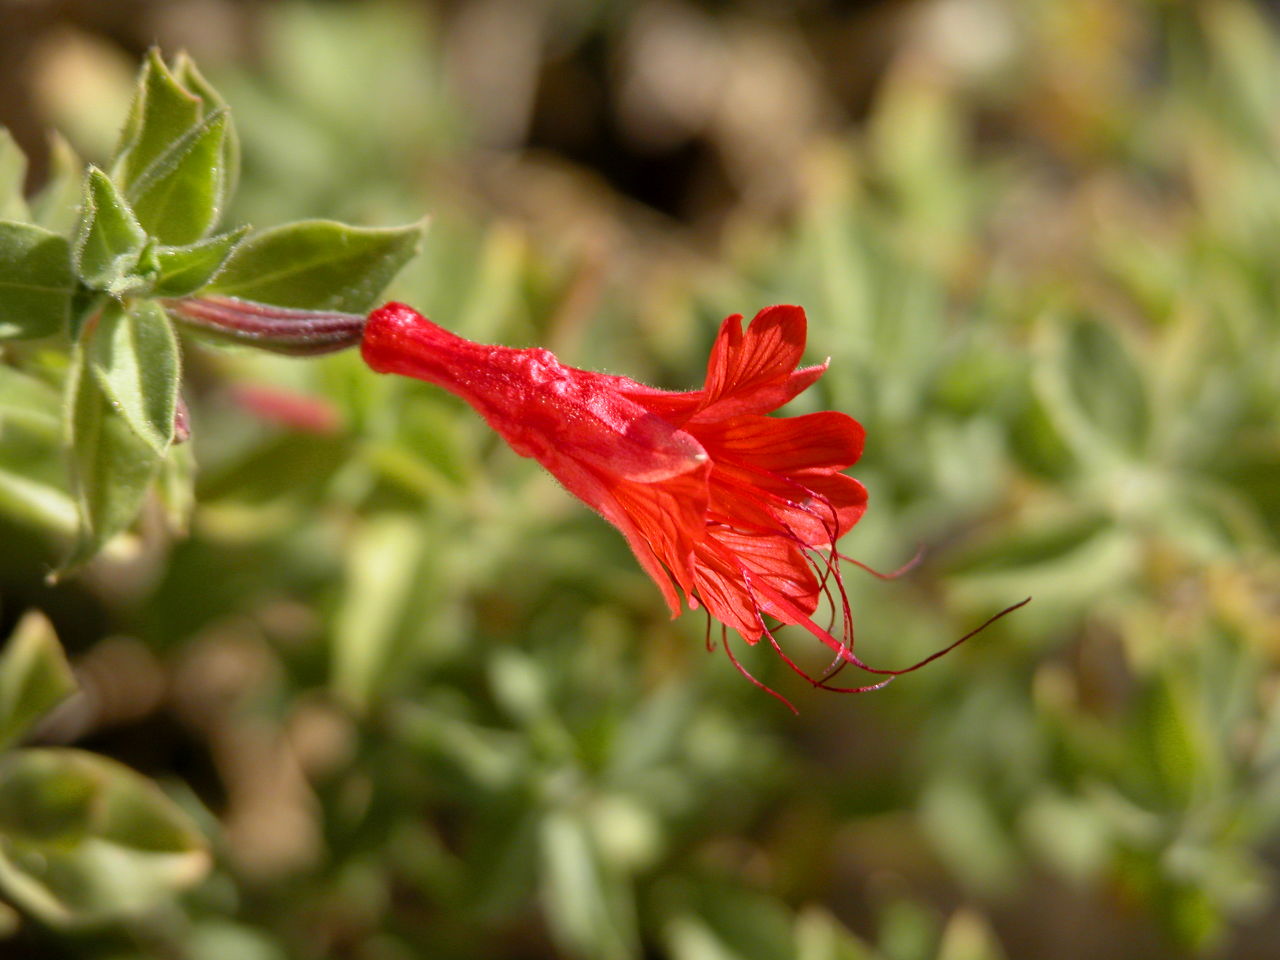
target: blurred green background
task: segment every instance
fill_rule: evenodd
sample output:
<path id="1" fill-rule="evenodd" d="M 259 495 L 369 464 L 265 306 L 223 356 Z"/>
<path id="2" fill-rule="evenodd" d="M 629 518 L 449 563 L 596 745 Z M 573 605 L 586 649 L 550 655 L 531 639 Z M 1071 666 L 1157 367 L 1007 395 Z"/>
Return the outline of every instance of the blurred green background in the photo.
<path id="1" fill-rule="evenodd" d="M 152 521 L 68 583 L 44 584 L 64 541 L 16 517 L 0 516 L 0 636 L 30 607 L 48 615 L 75 668 L 81 691 L 36 730 L 35 743 L 79 745 L 153 777 L 200 825 L 215 853 L 204 881 L 143 911 L 100 922 L 47 925 L 0 904 L 0 956 L 56 958 L 670 958 L 674 960 L 946 960 L 1276 956 L 1280 939 L 1280 425 L 1280 44 L 1275 7 L 1230 0 L 919 0 L 915 2 L 478 0 L 446 3 L 0 2 L 0 117 L 32 155 L 32 187 L 47 168 L 46 130 L 57 128 L 91 161 L 110 154 L 146 46 L 189 50 L 231 105 L 245 153 L 232 224 L 327 216 L 378 226 L 433 216 L 425 250 L 389 292 L 472 339 L 551 346 L 567 361 L 679 389 L 698 385 L 718 319 L 776 302 L 803 303 L 810 316 L 810 359 L 832 358 L 831 373 L 793 407 L 841 409 L 864 422 L 870 510 L 842 547 L 867 563 L 892 569 L 925 544 L 921 568 L 888 584 L 848 571 L 862 657 L 887 667 L 912 663 L 1028 593 L 1035 602 L 940 661 L 865 697 L 811 692 L 766 650 L 744 651 L 744 664 L 800 707 L 795 718 L 704 648 L 699 615 L 673 621 L 617 533 L 498 442 L 466 407 L 427 385 L 371 375 L 352 354 L 305 362 L 188 345 L 185 356 L 199 483 L 190 537 L 174 540 Z M 108 884 L 134 882 L 103 860 Z"/>

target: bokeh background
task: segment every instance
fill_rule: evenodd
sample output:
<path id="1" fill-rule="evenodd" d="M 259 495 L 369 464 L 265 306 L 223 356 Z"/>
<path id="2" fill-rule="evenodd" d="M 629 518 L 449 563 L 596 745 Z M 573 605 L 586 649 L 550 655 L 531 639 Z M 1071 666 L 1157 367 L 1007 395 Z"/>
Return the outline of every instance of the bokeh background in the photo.
<path id="1" fill-rule="evenodd" d="M 497 441 L 461 403 L 423 384 L 373 376 L 351 355 L 301 362 L 189 345 L 184 353 L 200 481 L 190 536 L 172 539 L 156 521 L 68 583 L 45 585 L 62 543 L 18 518 L 0 516 L 2 627 L 33 606 L 47 612 L 76 665 L 82 691 L 38 736 L 101 752 L 156 779 L 200 820 L 217 853 L 208 879 L 162 908 L 110 924 L 60 930 L 5 912 L 0 956 L 412 960 L 650 957 L 677 960 L 945 960 L 1276 956 L 1280 942 L 1280 426 L 1280 42 L 1274 9 L 1237 0 L 950 0 L 310 2 L 0 0 L 0 117 L 32 155 L 32 187 L 46 168 L 51 127 L 92 160 L 110 155 L 144 49 L 189 50 L 229 102 L 245 148 L 241 188 L 228 221 L 263 225 L 321 215 L 377 226 L 433 217 L 424 251 L 389 292 L 468 337 L 556 349 L 565 360 L 675 388 L 698 385 L 718 319 L 780 301 L 807 307 L 812 360 L 832 357 L 831 372 L 794 409 L 839 408 L 865 423 L 870 512 L 842 544 L 864 562 L 891 569 L 925 546 L 920 568 L 892 583 L 848 572 L 862 656 L 886 667 L 912 663 L 1024 595 L 1035 601 L 938 662 L 869 696 L 813 692 L 762 649 L 741 652 L 747 667 L 798 705 L 796 718 L 706 650 L 698 614 L 672 621 L 618 534 Z"/>

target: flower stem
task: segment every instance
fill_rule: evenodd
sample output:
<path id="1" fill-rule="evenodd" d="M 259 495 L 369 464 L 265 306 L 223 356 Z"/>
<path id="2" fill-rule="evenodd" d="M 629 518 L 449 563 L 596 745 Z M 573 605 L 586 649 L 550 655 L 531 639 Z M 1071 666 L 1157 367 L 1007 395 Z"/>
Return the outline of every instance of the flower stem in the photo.
<path id="1" fill-rule="evenodd" d="M 162 304 L 176 322 L 196 332 L 230 342 L 243 344 L 278 353 L 299 356 L 319 355 L 352 347 L 360 343 L 365 321 L 363 315 L 334 311 L 319 311 L 279 307 L 231 297 L 205 296 L 190 298 L 161 300 Z"/>

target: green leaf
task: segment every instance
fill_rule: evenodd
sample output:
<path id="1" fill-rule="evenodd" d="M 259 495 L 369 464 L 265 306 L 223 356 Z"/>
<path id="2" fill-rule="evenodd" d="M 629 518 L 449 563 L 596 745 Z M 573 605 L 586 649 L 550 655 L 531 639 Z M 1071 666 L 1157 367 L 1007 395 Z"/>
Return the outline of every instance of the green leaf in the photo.
<path id="1" fill-rule="evenodd" d="M 1004 960 L 1005 955 L 990 925 L 979 915 L 971 910 L 961 909 L 956 912 L 947 923 L 937 954 L 937 960 Z"/>
<path id="2" fill-rule="evenodd" d="M 24 197 L 24 190 L 27 165 L 27 160 L 24 153 L 14 140 L 7 128 L 0 126 L 0 220 L 28 222 L 30 218 L 30 211 Z"/>
<path id="3" fill-rule="evenodd" d="M 637 950 L 634 910 L 628 887 L 606 869 L 586 827 L 578 818 L 564 812 L 552 812 L 543 820 L 541 832 L 543 867 L 546 879 L 542 886 L 548 922 L 556 938 L 573 954 L 607 960 L 635 957 Z"/>
<path id="4" fill-rule="evenodd" d="M 193 822 L 154 783 L 110 759 L 74 749 L 30 749 L 17 751 L 0 760 L 0 883 L 10 898 L 47 922 L 64 925 L 100 921 L 149 909 L 203 878 L 211 863 L 204 840 Z"/>
<path id="5" fill-rule="evenodd" d="M 0 751 L 19 739 L 38 720 L 75 690 L 76 684 L 52 626 L 44 615 L 32 610 L 21 619 L 0 655 Z"/>
<path id="6" fill-rule="evenodd" d="M 848 930 L 833 916 L 822 908 L 808 907 L 797 916 L 795 924 L 795 960 L 876 960 L 880 956 Z"/>
<path id="7" fill-rule="evenodd" d="M 180 51 L 174 60 L 173 73 L 186 89 L 200 96 L 205 102 L 206 112 L 228 107 L 226 101 L 199 71 L 194 62 L 185 51 Z M 225 195 L 229 198 L 235 194 L 239 178 L 240 156 L 240 141 L 234 125 L 229 119 L 224 137 L 221 164 L 225 172 Z"/>
<path id="8" fill-rule="evenodd" d="M 71 232 L 79 219 L 82 194 L 81 185 L 84 173 L 84 164 L 65 138 L 55 132 L 50 138 L 50 153 L 48 178 L 43 188 L 32 198 L 30 206 L 35 222 L 53 232 L 65 235 Z"/>
<path id="9" fill-rule="evenodd" d="M 224 109 L 211 115 L 164 151 L 127 189 L 126 194 L 132 201 L 139 222 L 147 232 L 165 244 L 181 245 L 192 243 L 207 235 L 220 218 L 225 197 L 226 177 L 223 150 L 229 115 Z"/>
<path id="10" fill-rule="evenodd" d="M 80 516 L 80 529 L 77 544 L 59 572 L 65 571 L 91 558 L 115 535 L 125 530 L 136 518 L 160 459 L 153 448 L 116 412 L 96 377 L 87 368 L 82 348 L 76 347 L 67 379 L 68 436 L 71 453 L 72 490 Z"/>
<path id="11" fill-rule="evenodd" d="M 1140 700 L 1134 730 L 1137 742 L 1135 754 L 1143 758 L 1146 773 L 1159 789 L 1162 798 L 1175 805 L 1187 802 L 1198 789 L 1203 790 L 1212 782 L 1207 773 L 1212 761 L 1213 747 L 1205 729 L 1204 718 L 1195 697 L 1193 684 L 1169 669 L 1156 676 Z"/>
<path id="12" fill-rule="evenodd" d="M 189 245 L 161 247 L 155 252 L 160 271 L 151 292 L 155 297 L 180 297 L 193 294 L 211 282 L 250 229 L 246 226 L 235 231 L 218 235 Z"/>
<path id="13" fill-rule="evenodd" d="M 676 881 L 659 888 L 658 896 L 659 908 L 665 919 L 664 925 L 669 951 L 674 960 L 791 960 L 795 957 L 795 938 L 790 914 L 781 902 L 759 893 L 725 884 Z"/>
<path id="14" fill-rule="evenodd" d="M 1097 466 L 1109 466 L 1119 461 L 1143 458 L 1151 430 L 1151 417 L 1146 385 L 1134 356 L 1116 329 L 1093 319 L 1066 318 L 1051 312 L 1042 320 L 1032 370 L 1033 386 L 1049 421 L 1080 462 Z"/>
<path id="15" fill-rule="evenodd" d="M 1150 417 L 1145 387 L 1141 373 L 1132 355 L 1116 331 L 1106 324 L 1090 320 L 1073 323 L 1067 330 L 1066 372 L 1075 402 L 1100 432 L 1109 435 L 1122 448 L 1138 454 L 1142 451 L 1149 429 Z"/>
<path id="16" fill-rule="evenodd" d="M 32 479 L 23 467 L 12 468 L 7 464 L 0 464 L 0 512 L 40 529 L 66 536 L 74 534 L 78 525 L 76 505 L 63 489 L 41 480 Z"/>
<path id="17" fill-rule="evenodd" d="M 75 506 L 65 490 L 66 474 L 62 438 L 61 399 L 57 390 L 48 384 L 8 366 L 0 366 L 0 456 L 0 511 L 9 517 L 42 529 L 65 535 L 74 534 L 78 523 Z"/>
<path id="18" fill-rule="evenodd" d="M 163 455 L 173 437 L 175 412 L 180 381 L 180 359 L 177 341 L 167 316 L 162 308 L 152 300 L 142 300 L 126 310 L 114 303 L 106 307 L 89 338 L 88 354 L 90 366 L 109 400 L 138 435 L 159 455 Z"/>
<path id="19" fill-rule="evenodd" d="M 199 96 L 183 87 L 165 64 L 158 49 L 152 48 L 138 79 L 137 90 L 113 160 L 112 171 L 115 180 L 128 191 L 152 164 L 197 125 L 205 115 L 204 104 Z"/>
<path id="20" fill-rule="evenodd" d="M 336 619 L 333 658 L 333 684 L 338 695 L 358 710 L 367 709 L 388 676 L 398 650 L 395 641 L 405 633 L 399 627 L 406 603 L 414 591 L 422 543 L 415 524 L 405 516 L 389 515 L 363 524 L 348 549 L 347 587 Z"/>
<path id="21" fill-rule="evenodd" d="M 73 280 L 71 272 L 69 247 L 66 239 L 41 227 L 23 223 L 0 221 L 0 339 L 12 338 L 23 339 L 50 336 L 62 329 L 68 321 Z"/>
<path id="22" fill-rule="evenodd" d="M 16 424 L 35 431 L 55 441 L 60 440 L 58 411 L 61 401 L 57 389 L 40 379 L 25 373 L 13 367 L 0 365 L 0 432 Z"/>
<path id="23" fill-rule="evenodd" d="M 359 228 L 331 221 L 313 220 L 284 225 L 257 233 L 239 246 L 209 291 L 270 304 L 297 308 L 363 312 L 372 307 L 386 285 L 417 251 L 425 227 L 421 224 L 398 228 Z"/>
<path id="24" fill-rule="evenodd" d="M 109 177 L 96 167 L 90 167 L 86 179 L 82 213 L 72 251 L 72 267 L 87 287 L 119 295 L 143 282 L 133 274 L 148 239 L 134 214 Z"/>

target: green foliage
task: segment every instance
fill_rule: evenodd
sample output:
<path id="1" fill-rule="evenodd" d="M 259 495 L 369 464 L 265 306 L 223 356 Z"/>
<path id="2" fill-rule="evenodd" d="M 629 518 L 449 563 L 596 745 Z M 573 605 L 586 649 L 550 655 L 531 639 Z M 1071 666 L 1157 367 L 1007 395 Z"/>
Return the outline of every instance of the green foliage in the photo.
<path id="1" fill-rule="evenodd" d="M 132 105 L 108 172 L 91 165 L 84 174 L 77 207 L 69 205 L 78 162 L 63 140 L 54 142 L 53 176 L 29 206 L 22 194 L 26 160 L 6 131 L 0 139 L 0 339 L 30 339 L 70 335 L 62 378 L 70 474 L 65 484 L 78 507 L 78 533 L 61 572 L 87 561 L 134 524 L 156 475 L 165 477 L 168 497 L 185 500 L 173 483 L 191 489 L 191 464 L 169 465 L 181 388 L 181 360 L 177 333 L 159 298 L 197 297 L 206 292 L 228 293 L 280 306 L 321 306 L 345 310 L 368 310 L 383 287 L 416 251 L 422 227 L 382 230 L 353 227 L 334 222 L 304 221 L 249 236 L 248 226 L 212 236 L 238 180 L 239 145 L 226 104 L 188 58 L 181 55 L 171 69 L 154 49 L 141 69 Z M 24 517 L 49 530 L 65 533 L 64 493 L 34 488 L 34 476 L 0 479 L 0 493 L 25 506 Z M 179 527 L 185 524 L 186 506 L 168 513 Z M 45 226 L 25 222 L 34 214 Z"/>
<path id="2" fill-rule="evenodd" d="M 304 221 L 257 232 L 238 247 L 209 289 L 212 292 L 289 307 L 358 312 L 372 309 L 384 287 L 416 253 L 423 227 L 417 226 L 389 229 L 368 228 L 360 229 L 329 221 Z"/>
<path id="3" fill-rule="evenodd" d="M 98 168 L 90 168 L 85 180 L 86 190 L 81 206 L 82 214 L 72 248 L 72 269 L 84 287 L 120 296 L 146 287 L 149 277 L 135 273 L 147 244 L 148 236 L 110 178 Z"/>
<path id="4" fill-rule="evenodd" d="M 157 274 L 152 292 L 156 297 L 175 298 L 191 295 L 207 287 L 227 262 L 232 253 L 249 232 L 249 227 L 242 227 L 235 230 L 204 239 L 185 246 L 160 246 L 156 251 Z"/>
<path id="5" fill-rule="evenodd" d="M 704 130 L 745 198 L 722 222 L 723 243 L 705 258 L 623 203 L 587 201 L 602 189 L 469 143 L 463 102 L 439 79 L 466 31 L 429 24 L 409 4 L 264 5 L 257 66 L 220 65 L 217 92 L 186 57 L 148 56 L 116 155 L 88 169 L 60 142 L 42 192 L 23 197 L 24 158 L 0 138 L 0 527 L 4 597 L 25 595 L 66 552 L 95 565 L 56 587 L 70 623 L 87 596 L 103 617 L 66 639 L 104 708 L 83 722 L 110 756 L 151 758 L 176 802 L 104 756 L 15 743 L 80 735 L 38 721 L 68 689 L 68 671 L 47 623 L 28 619 L 0 655 L 0 886 L 19 912 L 0 925 L 52 955 L 286 958 L 670 957 L 676 960 L 998 960 L 1059 937 L 1064 955 L 1236 956 L 1273 937 L 1280 758 L 1275 597 L 1280 594 L 1280 300 L 1271 259 L 1280 233 L 1279 42 L 1263 13 L 1245 2 L 1026 4 L 938 4 L 976 19 L 965 32 L 905 25 L 863 126 L 743 147 L 755 115 L 714 114 Z M 473 413 L 424 384 L 371 375 L 354 353 L 306 361 L 186 346 L 170 300 L 218 294 L 309 310 L 363 311 L 390 291 L 470 338 L 554 347 L 565 360 L 679 388 L 697 386 L 718 319 L 775 302 L 803 303 L 810 317 L 808 361 L 831 357 L 830 372 L 796 407 L 844 409 L 866 425 L 869 511 L 841 547 L 888 570 L 924 544 L 923 565 L 894 584 L 844 573 L 865 660 L 891 667 L 912 663 L 1026 594 L 1035 601 L 945 658 L 869 697 L 820 696 L 784 672 L 765 649 L 732 648 L 755 675 L 799 703 L 796 720 L 740 678 L 695 614 L 673 622 L 617 535 L 493 439 Z M 642 19 L 561 6 L 538 29 L 591 50 L 645 51 Z M 746 91 L 768 74 L 771 25 L 754 22 L 747 50 L 714 56 Z M 400 224 L 433 213 L 431 242 L 405 274 L 422 228 L 351 227 L 317 216 Z M 746 8 L 689 30 L 734 45 Z M 190 401 L 193 442 L 176 442 L 179 396 Z M 109 712 L 116 683 L 143 716 Z M 134 696 L 126 680 L 150 673 L 160 694 Z M 252 162 L 235 197 L 240 137 Z"/>
<path id="6" fill-rule="evenodd" d="M 75 682 L 49 620 L 35 611 L 24 616 L 0 656 L 0 890 L 28 911 L 55 925 L 93 923 L 152 908 L 202 877 L 208 868 L 207 844 L 191 819 L 151 782 L 116 762 L 84 751 L 64 748 L 11 749 L 39 720 L 76 690 Z"/>
<path id="7" fill-rule="evenodd" d="M 0 655 L 0 750 L 5 749 L 26 732 L 32 724 L 74 691 L 75 685 L 70 670 L 52 628 L 47 619 L 36 611 L 26 615 L 14 631 Z"/>
<path id="8" fill-rule="evenodd" d="M 38 226 L 26 223 L 0 221 L 0 338 L 37 338 L 54 335 L 68 320 L 72 279 L 68 262 L 69 248 L 67 239 Z"/>
<path id="9" fill-rule="evenodd" d="M 79 750 L 32 747 L 0 757 L 0 886 L 22 906 L 52 923 L 90 922 L 138 911 L 198 880 L 207 870 L 208 858 L 203 839 L 189 818 L 153 784 L 112 760 Z"/>

